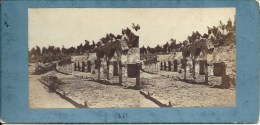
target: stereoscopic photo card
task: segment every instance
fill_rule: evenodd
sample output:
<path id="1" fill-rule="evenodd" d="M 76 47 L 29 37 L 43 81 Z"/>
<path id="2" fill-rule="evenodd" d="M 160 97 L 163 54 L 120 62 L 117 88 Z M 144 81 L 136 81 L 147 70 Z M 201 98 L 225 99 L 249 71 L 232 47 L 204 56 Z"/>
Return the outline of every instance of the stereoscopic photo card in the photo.
<path id="1" fill-rule="evenodd" d="M 156 1 L 71 1 L 64 0 L 58 1 L 14 1 L 1 1 L 1 91 L 0 118 L 3 123 L 257 123 L 259 115 L 259 8 L 257 1 L 217 1 L 213 0 L 183 1 L 170 0 Z"/>

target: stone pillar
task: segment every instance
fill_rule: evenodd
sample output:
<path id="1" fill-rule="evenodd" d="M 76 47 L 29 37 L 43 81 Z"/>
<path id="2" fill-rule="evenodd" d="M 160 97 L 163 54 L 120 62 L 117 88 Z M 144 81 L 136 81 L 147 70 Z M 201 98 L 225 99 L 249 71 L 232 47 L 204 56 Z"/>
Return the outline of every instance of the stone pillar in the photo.
<path id="1" fill-rule="evenodd" d="M 205 59 L 204 64 L 205 68 L 204 66 L 205 72 L 205 83 L 209 84 L 208 83 L 208 68 L 207 59 L 206 61 Z"/>
<path id="2" fill-rule="evenodd" d="M 80 71 L 80 65 L 78 61 L 78 64 L 77 71 Z"/>
<path id="3" fill-rule="evenodd" d="M 166 63 L 164 60 L 164 68 L 165 72 L 167 70 L 166 67 L 167 69 Z"/>
<path id="4" fill-rule="evenodd" d="M 91 72 L 91 61 L 87 61 L 87 72 Z"/>
<path id="5" fill-rule="evenodd" d="M 161 60 L 160 66 L 160 70 L 163 70 L 163 62 Z"/>
<path id="6" fill-rule="evenodd" d="M 101 61 L 99 57 L 97 61 L 99 62 L 97 62 L 98 72 L 98 80 L 100 80 L 100 74 L 101 62 Z"/>
<path id="7" fill-rule="evenodd" d="M 196 64 L 195 59 L 192 59 L 192 71 L 193 79 L 195 80 L 196 79 L 195 72 L 195 66 Z"/>
<path id="8" fill-rule="evenodd" d="M 136 89 L 140 89 L 140 64 L 138 63 L 136 64 L 138 68 L 137 76 L 136 77 L 136 83 L 135 87 Z"/>
<path id="9" fill-rule="evenodd" d="M 184 73 L 184 78 L 186 81 L 186 71 L 187 63 L 186 59 L 187 58 L 183 59 L 183 63 Z"/>
<path id="10" fill-rule="evenodd" d="M 85 72 L 85 62 L 82 62 L 82 72 Z"/>
<path id="11" fill-rule="evenodd" d="M 172 65 L 171 61 L 168 61 L 168 70 L 171 71 L 171 67 Z"/>
<path id="12" fill-rule="evenodd" d="M 120 59 L 120 58 L 119 56 L 117 60 L 118 70 L 119 80 L 119 84 L 122 85 L 122 63 Z"/>
<path id="13" fill-rule="evenodd" d="M 77 66 L 75 61 L 74 63 L 74 71 L 78 70 L 77 69 Z"/>
<path id="14" fill-rule="evenodd" d="M 174 67 L 173 65 L 174 69 L 173 71 L 176 72 L 178 71 L 178 64 L 177 60 L 174 60 Z"/>
<path id="15" fill-rule="evenodd" d="M 110 80 L 110 77 L 109 72 L 110 72 L 109 68 L 110 64 L 110 61 L 109 58 L 106 62 L 107 70 L 107 80 Z"/>

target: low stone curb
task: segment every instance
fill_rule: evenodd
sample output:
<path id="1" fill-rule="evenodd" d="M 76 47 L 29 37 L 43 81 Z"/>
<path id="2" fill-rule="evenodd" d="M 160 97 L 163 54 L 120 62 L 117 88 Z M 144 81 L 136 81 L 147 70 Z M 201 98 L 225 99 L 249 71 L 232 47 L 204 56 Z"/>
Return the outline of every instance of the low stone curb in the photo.
<path id="1" fill-rule="evenodd" d="M 63 99 L 67 101 L 73 105 L 78 108 L 89 108 L 86 101 L 85 100 L 84 105 L 80 104 L 68 97 L 66 95 L 64 92 L 62 93 L 52 88 L 47 84 L 46 84 L 44 80 L 39 79 L 39 80 L 42 84 L 46 86 L 52 91 L 56 94 L 58 95 Z"/>
<path id="2" fill-rule="evenodd" d="M 141 90 L 140 89 L 140 94 L 143 95 L 143 96 L 156 104 L 161 107 L 172 107 L 172 105 L 170 101 L 169 104 L 166 104 L 161 102 L 157 99 L 156 98 L 151 96 L 149 93 L 150 92 L 145 92 Z"/>

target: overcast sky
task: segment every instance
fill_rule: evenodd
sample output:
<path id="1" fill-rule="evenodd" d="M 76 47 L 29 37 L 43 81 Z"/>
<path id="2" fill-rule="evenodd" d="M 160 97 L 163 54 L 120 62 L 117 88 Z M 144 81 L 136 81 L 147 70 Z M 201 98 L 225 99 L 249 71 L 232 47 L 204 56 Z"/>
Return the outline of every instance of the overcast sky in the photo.
<path id="1" fill-rule="evenodd" d="M 136 34 L 140 36 L 139 42 L 140 48 L 142 45 L 153 47 L 158 44 L 163 45 L 172 38 L 174 38 L 178 41 L 186 40 L 188 35 L 191 35 L 192 31 L 198 31 L 202 34 L 207 32 L 207 26 L 217 26 L 221 19 L 225 24 L 230 17 L 233 23 L 235 12 L 235 8 L 194 8 L 190 9 L 186 8 L 149 8 L 136 9 L 130 8 L 126 9 L 112 8 L 50 8 L 35 9 L 29 9 L 29 20 L 29 49 L 37 45 L 41 47 L 52 45 L 59 47 L 65 46 L 66 47 L 77 46 L 82 42 L 84 45 L 84 40 L 94 41 L 96 42 L 107 33 L 120 34 L 122 29 L 128 27 Z M 132 29 L 132 23 L 139 24 L 141 29 L 136 32 Z"/>

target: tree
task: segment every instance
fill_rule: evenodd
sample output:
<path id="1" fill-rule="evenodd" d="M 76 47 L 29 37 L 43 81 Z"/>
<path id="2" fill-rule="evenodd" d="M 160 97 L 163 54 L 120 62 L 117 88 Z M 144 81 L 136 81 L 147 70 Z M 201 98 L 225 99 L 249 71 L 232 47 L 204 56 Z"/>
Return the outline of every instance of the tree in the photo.
<path id="1" fill-rule="evenodd" d="M 114 37 L 115 39 L 115 35 L 111 33 L 107 34 L 106 35 L 106 36 L 101 38 L 100 40 L 103 44 L 107 44 L 107 43 L 112 41 L 113 39 Z"/>
<path id="2" fill-rule="evenodd" d="M 150 52 L 151 54 L 155 54 L 155 49 L 154 48 L 150 48 Z"/>
<path id="3" fill-rule="evenodd" d="M 132 28 L 137 31 L 141 28 L 140 27 L 139 24 L 135 25 L 136 24 L 132 23 Z"/>
<path id="4" fill-rule="evenodd" d="M 89 42 L 88 40 L 85 40 L 85 43 L 83 47 L 82 48 L 82 52 L 86 52 L 89 51 L 90 47 Z"/>
<path id="5" fill-rule="evenodd" d="M 46 47 L 43 47 L 42 50 L 42 54 L 43 56 L 48 55 L 48 51 Z"/>
<path id="6" fill-rule="evenodd" d="M 212 30 L 215 37 L 217 35 L 218 29 L 217 27 L 213 26 Z"/>
<path id="7" fill-rule="evenodd" d="M 53 46 L 49 46 L 47 50 L 47 52 L 49 56 L 54 55 L 55 49 L 55 47 Z"/>
<path id="8" fill-rule="evenodd" d="M 41 48 L 38 46 L 36 46 L 36 55 L 37 57 L 41 55 Z"/>
<path id="9" fill-rule="evenodd" d="M 68 50 L 68 55 L 74 54 L 76 52 L 76 48 L 74 47 L 70 47 Z"/>
<path id="10" fill-rule="evenodd" d="M 61 52 L 62 55 L 66 55 L 67 53 L 66 54 L 66 49 L 63 45 L 62 47 Z"/>
<path id="11" fill-rule="evenodd" d="M 30 52 L 30 56 L 32 57 L 36 56 L 36 49 L 33 47 Z"/>
<path id="12" fill-rule="evenodd" d="M 176 46 L 177 51 L 180 51 L 181 47 L 182 47 L 183 43 L 179 41 L 178 45 L 177 43 Z"/>
<path id="13" fill-rule="evenodd" d="M 94 40 L 92 40 L 92 46 L 95 46 L 96 45 Z"/>
<path id="14" fill-rule="evenodd" d="M 103 44 L 102 43 L 100 40 L 97 44 L 98 48 L 99 47 Z"/>
<path id="15" fill-rule="evenodd" d="M 145 47 L 144 46 L 140 48 L 140 53 L 143 54 L 147 54 L 147 52 L 145 51 L 147 51 Z"/>
<path id="16" fill-rule="evenodd" d="M 229 33 L 230 32 L 232 31 L 232 22 L 230 18 L 229 19 L 227 22 L 226 29 Z"/>
<path id="17" fill-rule="evenodd" d="M 162 48 L 159 44 L 158 44 L 155 48 L 155 53 L 159 54 L 160 52 L 161 54 Z"/>
<path id="18" fill-rule="evenodd" d="M 167 43 L 163 45 L 163 51 L 164 53 L 168 53 L 169 45 L 168 41 Z"/>
<path id="19" fill-rule="evenodd" d="M 108 39 L 106 37 L 102 37 L 100 40 L 102 44 L 107 44 L 108 43 Z"/>
<path id="20" fill-rule="evenodd" d="M 147 50 L 148 54 L 152 52 L 151 48 L 148 46 L 147 45 Z"/>
<path id="21" fill-rule="evenodd" d="M 82 43 L 78 46 L 77 47 L 77 53 L 80 54 L 82 53 L 82 49 L 83 47 Z"/>
<path id="22" fill-rule="evenodd" d="M 170 40 L 171 42 L 169 48 L 170 51 L 172 51 L 176 49 L 176 39 L 171 38 Z"/>
<path id="23" fill-rule="evenodd" d="M 95 49 L 96 45 L 94 41 L 95 40 L 92 40 L 92 44 L 91 47 L 92 51 Z"/>
<path id="24" fill-rule="evenodd" d="M 192 34 L 189 40 L 190 44 L 193 44 L 198 37 L 199 35 L 198 30 L 195 34 L 195 32 L 192 32 Z"/>
<path id="25" fill-rule="evenodd" d="M 222 21 L 220 19 L 219 24 L 220 26 L 224 25 Z"/>
<path id="26" fill-rule="evenodd" d="M 204 38 L 208 38 L 208 34 L 204 33 L 205 34 L 201 37 Z"/>
<path id="27" fill-rule="evenodd" d="M 197 31 L 196 32 L 196 39 L 200 39 L 202 35 Z"/>
<path id="28" fill-rule="evenodd" d="M 56 49 L 55 47 L 54 54 L 56 55 L 60 55 L 61 54 L 61 50 L 58 46 Z"/>
<path id="29" fill-rule="evenodd" d="M 187 38 L 189 43 L 192 43 L 192 37 L 191 36 L 187 36 L 189 37 Z"/>

